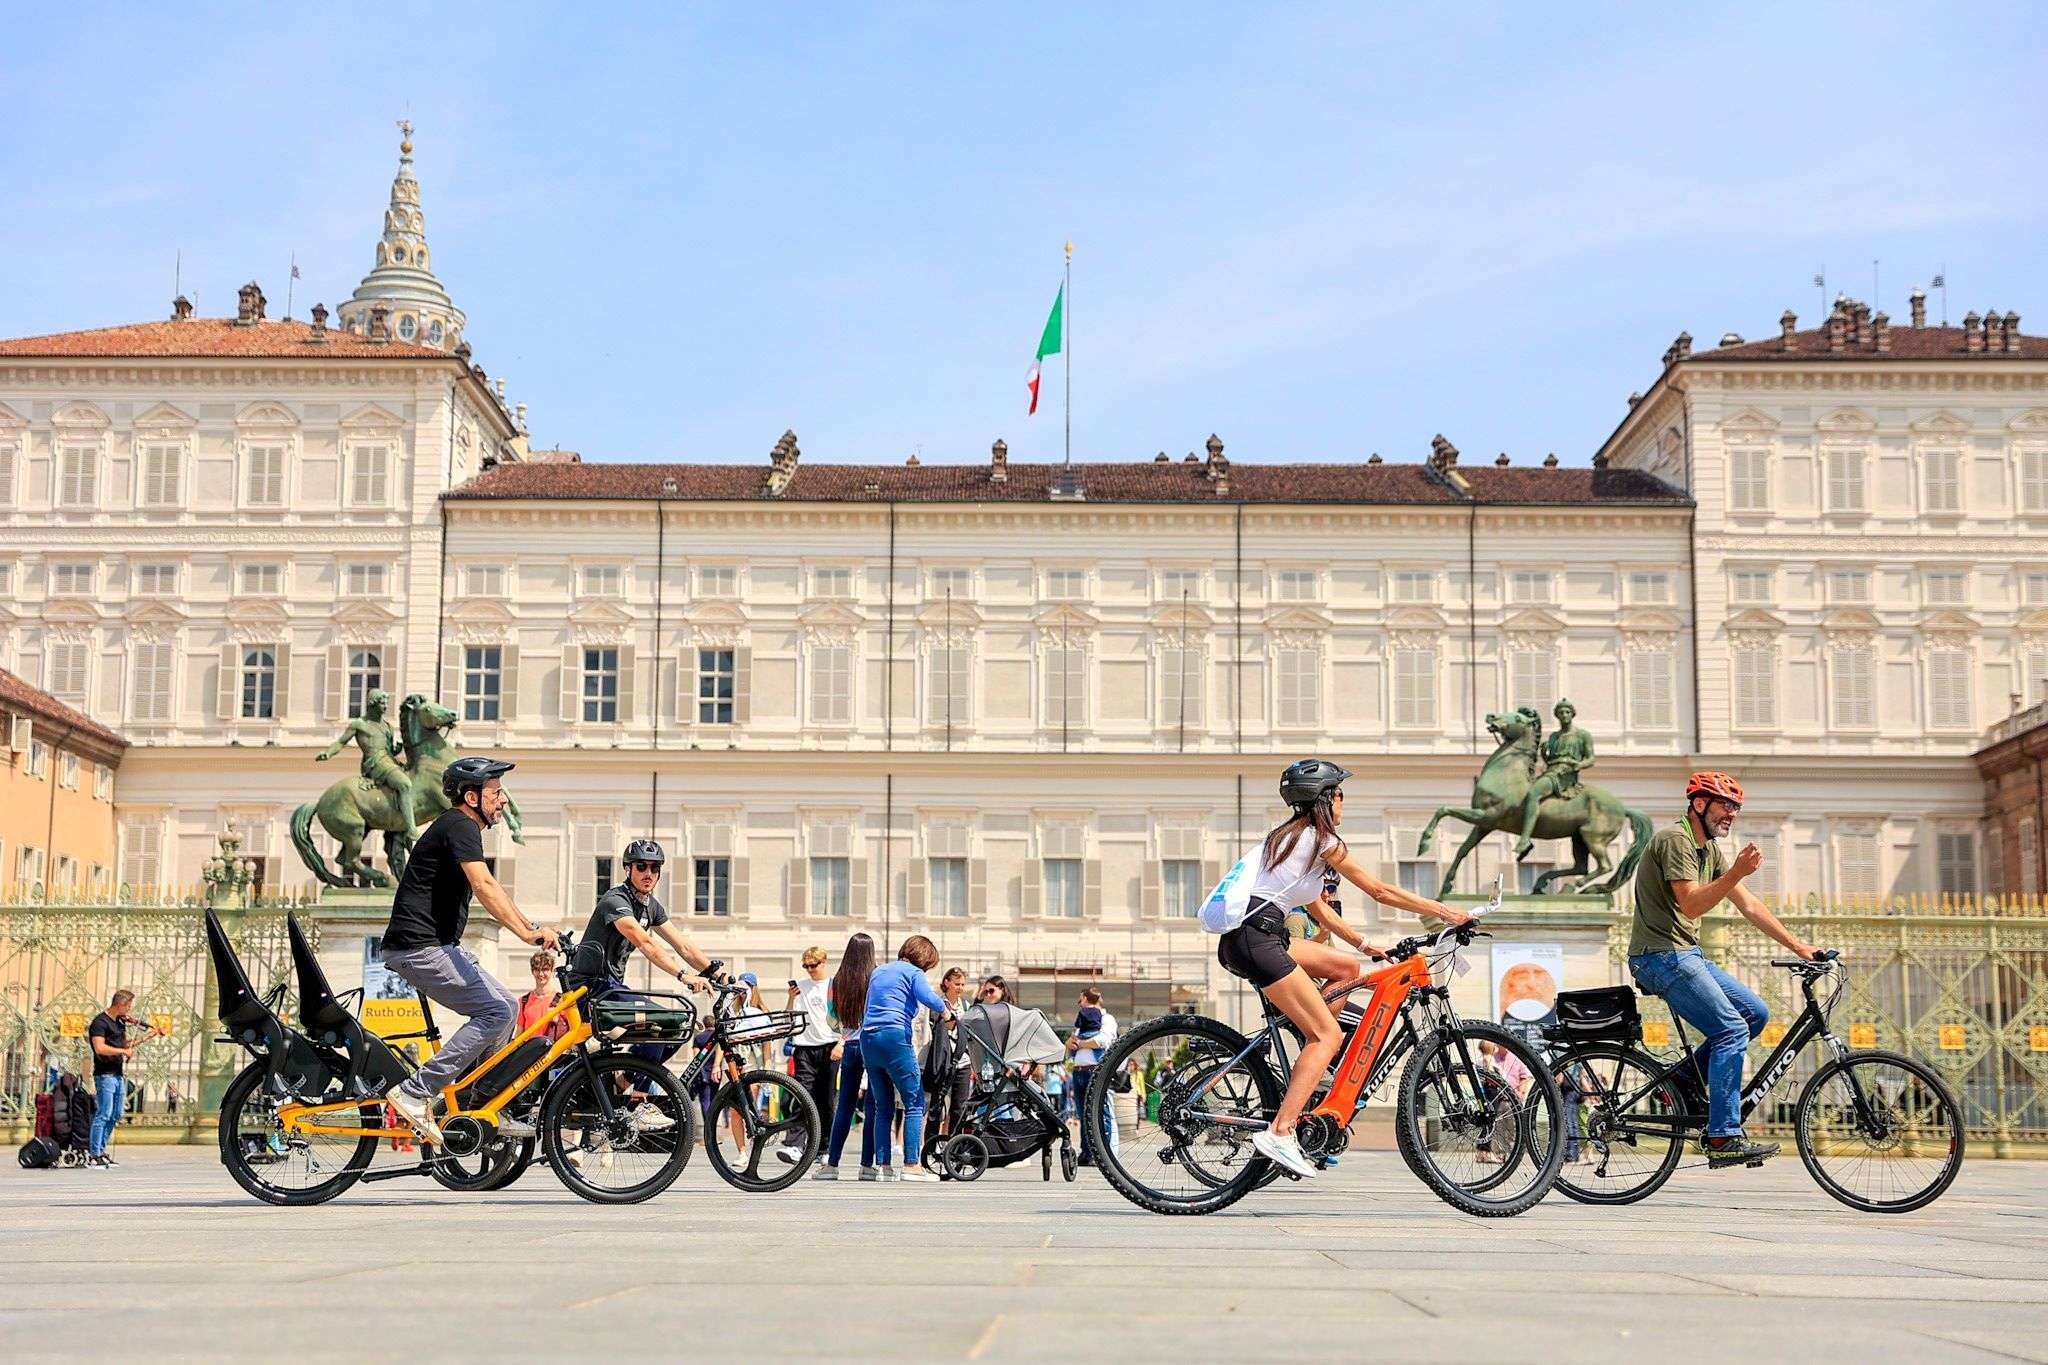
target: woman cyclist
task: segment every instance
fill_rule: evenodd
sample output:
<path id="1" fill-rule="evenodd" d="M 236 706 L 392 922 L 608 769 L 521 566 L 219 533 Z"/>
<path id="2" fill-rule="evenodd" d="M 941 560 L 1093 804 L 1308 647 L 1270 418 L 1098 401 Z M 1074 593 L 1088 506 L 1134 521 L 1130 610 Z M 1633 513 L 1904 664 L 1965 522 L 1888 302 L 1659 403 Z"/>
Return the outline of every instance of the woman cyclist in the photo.
<path id="1" fill-rule="evenodd" d="M 1344 811 L 1341 784 L 1352 774 L 1325 759 L 1305 759 L 1287 767 L 1278 790 L 1292 813 L 1240 861 L 1202 910 L 1204 926 L 1221 935 L 1216 957 L 1225 970 L 1251 983 L 1299 1029 L 1304 1039 L 1281 1104 L 1269 1128 L 1253 1135 L 1254 1149 L 1295 1175 L 1306 1177 L 1316 1173 L 1294 1136 L 1302 1111 L 1333 1060 L 1341 1038 L 1340 1027 L 1317 982 L 1352 984 L 1364 976 L 1360 962 L 1334 945 L 1308 939 L 1289 940 L 1284 915 L 1302 905 L 1317 926 L 1361 952 L 1372 954 L 1361 935 L 1322 902 L 1325 871 L 1341 875 L 1378 903 L 1436 917 L 1454 925 L 1468 922 L 1467 914 L 1380 880 L 1355 859 L 1336 832 Z"/>

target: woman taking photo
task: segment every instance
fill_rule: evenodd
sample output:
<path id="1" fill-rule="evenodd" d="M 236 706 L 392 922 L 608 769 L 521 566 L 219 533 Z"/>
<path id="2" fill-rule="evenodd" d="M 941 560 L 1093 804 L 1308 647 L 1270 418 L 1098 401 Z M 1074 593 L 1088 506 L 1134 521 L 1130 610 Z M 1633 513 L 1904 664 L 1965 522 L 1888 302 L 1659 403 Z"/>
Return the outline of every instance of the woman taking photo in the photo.
<path id="1" fill-rule="evenodd" d="M 1469 915 L 1376 878 L 1353 857 L 1337 832 L 1345 805 L 1341 785 L 1352 774 L 1325 759 L 1304 759 L 1284 771 L 1278 790 L 1292 813 L 1239 861 L 1201 910 L 1204 927 L 1221 935 L 1216 958 L 1226 970 L 1252 984 L 1296 1025 L 1305 1040 L 1270 1128 L 1252 1135 L 1256 1151 L 1302 1178 L 1316 1173 L 1293 1136 L 1304 1107 L 1333 1060 L 1341 1039 L 1340 1027 L 1319 986 L 1353 983 L 1363 977 L 1362 964 L 1348 952 L 1312 938 L 1289 941 L 1286 911 L 1301 905 L 1318 927 L 1367 955 L 1375 955 L 1360 935 L 1324 903 L 1323 879 L 1326 871 L 1337 873 L 1380 904 L 1432 916 L 1454 925 L 1467 922 Z"/>
<path id="2" fill-rule="evenodd" d="M 863 932 L 850 936 L 828 990 L 828 1019 L 840 1037 L 832 1057 L 838 1067 L 836 1105 L 831 1119 L 826 1158 L 813 1172 L 813 1180 L 838 1180 L 838 1166 L 861 1098 L 864 1067 L 860 1031 L 875 961 L 874 940 Z M 859 1179 L 870 1182 L 879 1178 L 874 1163 L 875 1128 L 871 1123 L 862 1123 Z"/>

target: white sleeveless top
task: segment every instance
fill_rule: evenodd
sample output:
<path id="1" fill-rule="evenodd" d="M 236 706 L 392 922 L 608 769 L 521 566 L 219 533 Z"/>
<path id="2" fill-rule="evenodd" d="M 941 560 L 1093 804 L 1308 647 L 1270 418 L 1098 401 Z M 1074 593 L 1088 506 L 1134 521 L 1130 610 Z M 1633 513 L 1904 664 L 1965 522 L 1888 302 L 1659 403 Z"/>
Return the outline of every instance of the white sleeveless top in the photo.
<path id="1" fill-rule="evenodd" d="M 1285 910 L 1312 902 L 1320 896 L 1329 854 L 1341 847 L 1342 841 L 1333 837 L 1319 844 L 1313 830 L 1304 831 L 1286 858 L 1270 868 L 1263 864 L 1263 840 L 1245 853 L 1219 883 L 1201 909 L 1200 919 L 1205 929 L 1218 935 L 1235 929 L 1247 918 L 1252 900 L 1268 900 Z"/>

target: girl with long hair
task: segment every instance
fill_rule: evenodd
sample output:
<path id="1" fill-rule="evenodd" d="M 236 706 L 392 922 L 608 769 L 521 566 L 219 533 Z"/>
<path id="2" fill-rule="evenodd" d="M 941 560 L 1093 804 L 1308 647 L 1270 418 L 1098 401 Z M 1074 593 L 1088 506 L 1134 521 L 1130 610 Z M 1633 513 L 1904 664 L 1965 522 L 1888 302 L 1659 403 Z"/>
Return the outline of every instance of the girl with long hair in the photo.
<path id="1" fill-rule="evenodd" d="M 838 1166 L 860 1101 L 864 1068 L 859 1029 L 865 1013 L 868 988 L 875 966 L 875 941 L 866 933 L 854 933 L 848 940 L 828 990 L 828 1020 L 840 1037 L 831 1057 L 838 1066 L 836 1102 L 831 1120 L 826 1159 L 813 1173 L 813 1180 L 838 1180 Z M 860 1180 L 872 1181 L 878 1178 L 874 1162 L 874 1125 L 863 1123 L 861 1139 Z"/>

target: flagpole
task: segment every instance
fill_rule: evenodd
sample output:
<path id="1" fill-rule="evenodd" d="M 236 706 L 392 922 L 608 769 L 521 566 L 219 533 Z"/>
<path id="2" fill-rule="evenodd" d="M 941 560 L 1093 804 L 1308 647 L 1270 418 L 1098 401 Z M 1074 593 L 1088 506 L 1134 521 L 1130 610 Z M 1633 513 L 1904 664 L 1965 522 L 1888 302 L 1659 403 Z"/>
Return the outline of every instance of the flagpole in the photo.
<path id="1" fill-rule="evenodd" d="M 1071 466 L 1071 275 L 1072 243 L 1070 239 L 1065 242 L 1065 271 L 1062 290 L 1063 301 L 1062 314 L 1062 349 L 1065 386 L 1065 428 L 1063 466 Z"/>

